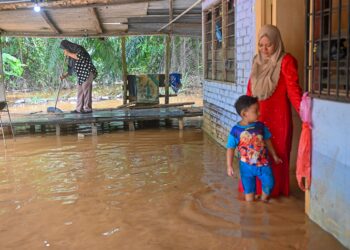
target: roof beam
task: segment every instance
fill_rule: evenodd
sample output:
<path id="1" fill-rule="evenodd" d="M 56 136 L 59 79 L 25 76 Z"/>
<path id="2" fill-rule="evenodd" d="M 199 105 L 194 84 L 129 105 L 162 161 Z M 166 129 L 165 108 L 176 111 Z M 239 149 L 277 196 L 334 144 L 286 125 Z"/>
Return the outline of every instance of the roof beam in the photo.
<path id="1" fill-rule="evenodd" d="M 103 29 L 100 18 L 98 12 L 97 8 L 90 8 L 89 11 L 91 14 L 92 15 L 94 24 L 98 34 L 102 34 L 103 33 Z"/>
<path id="2" fill-rule="evenodd" d="M 158 31 L 159 32 L 167 27 L 173 23 L 178 19 L 184 15 L 199 4 L 200 2 L 201 4 L 202 0 L 197 0 L 195 3 L 188 8 L 182 13 L 179 15 L 174 19 L 167 24 L 160 28 Z"/>
<path id="3" fill-rule="evenodd" d="M 52 1 L 40 3 L 41 7 L 49 10 L 54 9 L 80 8 L 89 8 L 102 7 L 115 6 L 128 4 L 143 3 L 156 2 L 165 1 L 163 0 L 118 0 L 117 2 L 113 0 L 99 0 L 91 1 L 87 3 L 84 1 L 70 0 L 72 1 L 61 0 L 57 0 L 59 1 Z M 0 3 L 0 10 L 13 10 L 26 9 L 33 8 L 34 4 L 34 3 L 30 2 L 26 3 L 10 4 L 1 4 L 1 1 Z"/>
<path id="4" fill-rule="evenodd" d="M 60 34 L 62 33 L 55 23 L 48 14 L 49 13 L 45 10 L 43 10 L 42 12 L 41 10 L 41 15 L 45 21 L 56 34 Z"/>
<path id="5" fill-rule="evenodd" d="M 13 37 L 34 37 L 49 38 L 53 38 L 74 37 L 81 37 L 79 38 L 86 37 L 92 38 L 103 37 L 109 37 L 130 36 L 151 35 L 162 35 L 165 33 L 161 33 L 154 31 L 146 31 L 141 34 L 138 32 L 118 31 L 120 32 L 105 32 L 101 34 L 93 33 L 88 33 L 84 35 L 83 35 L 79 32 L 70 32 L 57 34 L 37 32 L 4 32 L 1 34 L 2 36 Z"/>

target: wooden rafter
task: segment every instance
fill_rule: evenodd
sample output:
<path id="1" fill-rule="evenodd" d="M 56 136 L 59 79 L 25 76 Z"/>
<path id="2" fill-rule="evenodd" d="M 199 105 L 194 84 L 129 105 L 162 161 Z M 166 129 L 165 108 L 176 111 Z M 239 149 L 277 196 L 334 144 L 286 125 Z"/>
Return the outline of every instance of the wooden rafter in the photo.
<path id="1" fill-rule="evenodd" d="M 44 10 L 42 12 L 41 10 L 41 15 L 45 21 L 56 34 L 60 34 L 62 33 L 55 23 L 50 16 L 49 17 L 48 11 Z"/>
<path id="2" fill-rule="evenodd" d="M 135 35 L 139 34 L 148 35 L 154 35 L 168 33 L 185 35 L 186 36 L 198 36 L 200 33 L 201 22 L 200 17 L 201 14 L 199 6 L 187 12 L 183 18 L 179 19 L 160 32 L 159 29 L 180 15 L 183 15 L 183 12 L 188 5 L 184 3 L 178 4 L 173 0 L 157 0 L 153 1 L 139 0 L 75 0 L 63 1 L 59 0 L 57 1 L 45 1 L 41 7 L 44 13 L 34 13 L 30 6 L 9 10 L 1 10 L 4 6 L 0 3 L 0 27 L 3 31 L 3 36 L 22 37 L 95 37 L 122 36 L 126 34 Z M 148 4 L 151 2 L 159 2 L 152 5 Z"/>
<path id="3" fill-rule="evenodd" d="M 103 29 L 100 18 L 98 12 L 97 8 L 90 8 L 89 11 L 91 14 L 92 15 L 94 24 L 98 34 L 102 34 L 103 33 Z"/>
<path id="4" fill-rule="evenodd" d="M 167 24 L 162 27 L 158 30 L 159 32 L 167 27 L 173 23 L 178 19 L 184 15 L 195 7 L 200 3 L 201 3 L 202 0 L 198 0 L 188 8 L 174 19 Z"/>
<path id="5" fill-rule="evenodd" d="M 115 6 L 129 4 L 139 3 L 154 2 L 158 2 L 163 0 L 119 0 L 116 2 L 112 0 L 97 0 L 85 1 L 73 0 L 69 1 L 63 0 L 57 0 L 59 1 L 45 2 L 40 4 L 40 6 L 46 9 L 55 9 L 78 8 L 90 8 L 110 6 Z M 7 10 L 26 9 L 31 8 L 35 5 L 31 2 L 25 3 L 3 4 L 2 5 L 0 1 L 0 10 Z"/>
<path id="6" fill-rule="evenodd" d="M 40 37 L 44 38 L 75 37 L 89 37 L 93 38 L 102 37 L 110 37 L 121 36 L 119 37 L 128 36 L 139 36 L 140 32 L 118 31 L 105 32 L 100 34 L 94 33 L 87 33 L 83 34 L 80 32 L 69 32 L 58 34 L 47 33 L 37 32 L 8 32 L 4 31 L 1 35 L 3 36 L 14 37 Z M 150 32 L 145 31 L 141 34 L 146 36 L 151 35 L 164 35 L 164 33 L 158 32 L 154 32 L 150 31 Z"/>

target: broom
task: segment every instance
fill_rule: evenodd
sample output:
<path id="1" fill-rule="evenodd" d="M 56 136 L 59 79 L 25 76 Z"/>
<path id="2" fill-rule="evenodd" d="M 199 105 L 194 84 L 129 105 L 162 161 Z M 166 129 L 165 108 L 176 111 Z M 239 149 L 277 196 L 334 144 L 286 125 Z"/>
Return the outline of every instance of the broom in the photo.
<path id="1" fill-rule="evenodd" d="M 57 95 L 55 103 L 55 106 L 53 107 L 48 107 L 47 110 L 48 113 L 63 113 L 63 111 L 61 109 L 57 108 L 57 104 L 61 88 L 63 80 L 62 77 L 59 84 L 58 92 L 57 90 Z M 67 56 L 66 58 L 65 56 L 62 70 L 62 75 L 64 71 L 64 65 L 65 67 Z"/>

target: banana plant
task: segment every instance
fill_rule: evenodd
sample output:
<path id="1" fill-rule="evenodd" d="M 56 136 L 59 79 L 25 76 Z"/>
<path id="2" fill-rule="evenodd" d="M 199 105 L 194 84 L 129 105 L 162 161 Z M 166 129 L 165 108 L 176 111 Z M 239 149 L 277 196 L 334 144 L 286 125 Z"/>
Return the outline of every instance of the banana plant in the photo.
<path id="1" fill-rule="evenodd" d="M 11 77 L 10 76 L 20 77 L 23 75 L 24 69 L 25 64 L 24 64 L 17 58 L 9 54 L 5 53 L 2 54 L 3 59 L 4 69 L 5 76 Z"/>

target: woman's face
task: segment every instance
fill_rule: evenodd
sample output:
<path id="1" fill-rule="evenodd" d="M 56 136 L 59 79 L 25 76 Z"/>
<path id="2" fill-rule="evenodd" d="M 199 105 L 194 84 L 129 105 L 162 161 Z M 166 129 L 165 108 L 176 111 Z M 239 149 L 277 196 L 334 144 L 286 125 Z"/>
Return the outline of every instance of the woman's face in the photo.
<path id="1" fill-rule="evenodd" d="M 271 56 L 275 51 L 275 46 L 270 40 L 268 37 L 265 36 L 261 38 L 258 44 L 259 50 L 260 53 L 266 58 L 270 58 Z"/>

